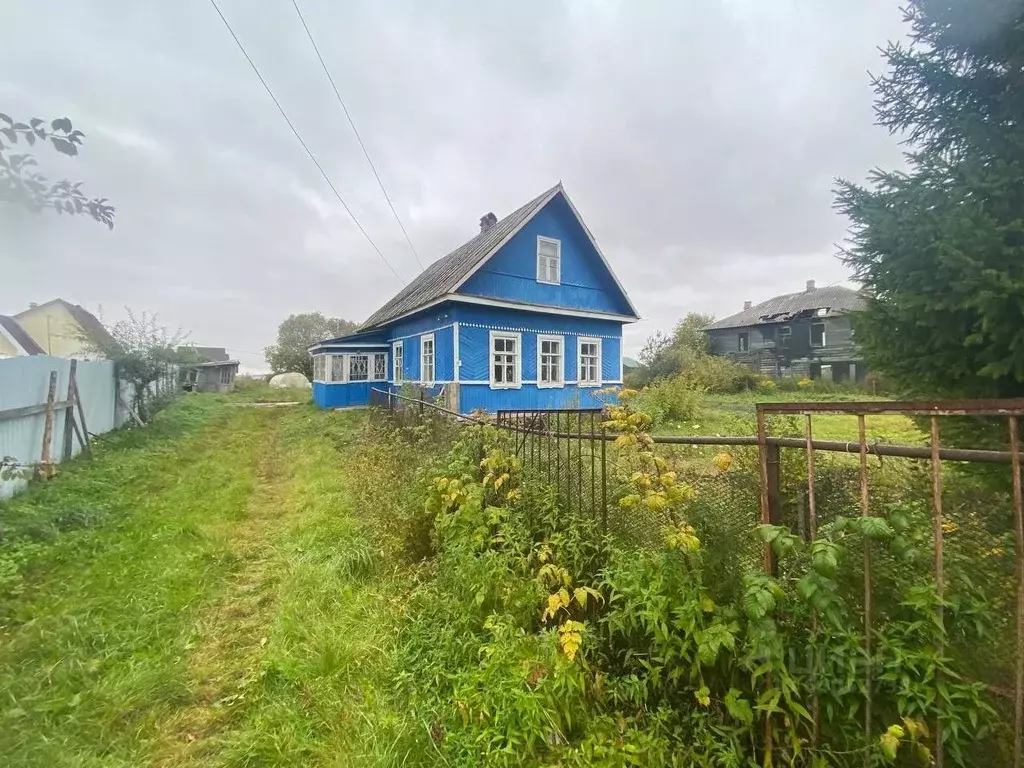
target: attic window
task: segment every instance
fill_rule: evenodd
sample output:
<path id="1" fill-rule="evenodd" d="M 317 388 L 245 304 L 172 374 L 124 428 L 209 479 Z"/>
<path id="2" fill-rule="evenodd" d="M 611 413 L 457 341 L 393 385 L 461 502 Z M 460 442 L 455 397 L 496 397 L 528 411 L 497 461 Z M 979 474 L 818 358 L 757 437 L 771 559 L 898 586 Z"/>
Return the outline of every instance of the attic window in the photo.
<path id="1" fill-rule="evenodd" d="M 538 236 L 537 243 L 537 282 L 556 285 L 560 284 L 560 240 Z"/>

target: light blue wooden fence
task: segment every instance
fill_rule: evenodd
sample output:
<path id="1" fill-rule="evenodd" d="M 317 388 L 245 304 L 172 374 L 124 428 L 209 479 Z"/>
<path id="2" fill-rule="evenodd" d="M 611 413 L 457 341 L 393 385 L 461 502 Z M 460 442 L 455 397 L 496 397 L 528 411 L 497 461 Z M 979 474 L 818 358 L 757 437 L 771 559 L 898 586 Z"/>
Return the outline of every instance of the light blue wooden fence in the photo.
<path id="1" fill-rule="evenodd" d="M 40 355 L 0 359 L 0 412 L 46 404 L 51 371 L 57 372 L 56 402 L 67 401 L 71 360 Z M 23 469 L 29 470 L 41 461 L 46 417 L 45 411 L 13 419 L 0 419 L 0 499 L 11 496 L 27 483 L 20 475 Z M 88 431 L 93 434 L 101 434 L 122 426 L 131 417 L 118 400 L 118 387 L 112 362 L 76 361 L 76 381 Z M 55 411 L 49 456 L 53 462 L 60 462 L 63 457 L 65 413 L 64 408 Z M 121 384 L 121 396 L 125 402 L 131 402 L 132 391 L 129 386 Z M 72 440 L 73 455 L 79 453 L 81 449 L 77 439 Z"/>

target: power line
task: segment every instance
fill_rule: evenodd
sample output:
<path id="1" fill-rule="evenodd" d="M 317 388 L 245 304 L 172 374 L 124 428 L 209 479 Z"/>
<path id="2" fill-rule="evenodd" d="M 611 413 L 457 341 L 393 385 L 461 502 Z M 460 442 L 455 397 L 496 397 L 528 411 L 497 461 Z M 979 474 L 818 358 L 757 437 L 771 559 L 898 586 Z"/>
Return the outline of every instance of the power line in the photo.
<path id="1" fill-rule="evenodd" d="M 314 50 L 343 110 L 348 122 L 354 133 L 365 157 L 388 204 L 394 217 L 400 228 L 419 266 L 423 270 L 423 264 L 400 217 L 399 216 L 358 131 L 335 82 L 321 54 L 296 0 L 292 0 L 293 6 L 304 28 Z"/>
<path id="2" fill-rule="evenodd" d="M 293 134 L 317 168 L 330 188 L 359 230 L 374 249 L 388 268 L 404 286 L 405 282 L 388 261 L 380 249 L 369 236 L 332 182 L 327 174 L 297 130 L 251 58 L 217 4 L 216 0 L 210 0 L 220 18 L 266 91 L 274 103 Z"/>

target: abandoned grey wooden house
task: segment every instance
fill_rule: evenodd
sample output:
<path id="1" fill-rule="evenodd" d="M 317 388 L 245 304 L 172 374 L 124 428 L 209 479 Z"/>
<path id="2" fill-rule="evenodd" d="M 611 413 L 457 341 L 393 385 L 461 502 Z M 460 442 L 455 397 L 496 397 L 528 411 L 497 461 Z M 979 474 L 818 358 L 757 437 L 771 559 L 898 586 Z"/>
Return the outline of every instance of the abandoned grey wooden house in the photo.
<path id="1" fill-rule="evenodd" d="M 705 327 L 711 353 L 728 357 L 766 376 L 774 378 L 791 376 L 801 378 L 862 381 L 867 371 L 853 338 L 849 312 L 863 308 L 863 299 L 858 292 L 841 286 L 818 288 L 811 279 L 803 292 L 778 296 L 756 305 L 748 301 L 741 312 L 712 323 Z"/>
<path id="2" fill-rule="evenodd" d="M 196 361 L 184 365 L 184 388 L 189 391 L 206 392 L 228 392 L 233 391 L 240 361 L 230 359 L 225 348 L 191 346 L 178 348 L 178 353 L 191 357 Z"/>

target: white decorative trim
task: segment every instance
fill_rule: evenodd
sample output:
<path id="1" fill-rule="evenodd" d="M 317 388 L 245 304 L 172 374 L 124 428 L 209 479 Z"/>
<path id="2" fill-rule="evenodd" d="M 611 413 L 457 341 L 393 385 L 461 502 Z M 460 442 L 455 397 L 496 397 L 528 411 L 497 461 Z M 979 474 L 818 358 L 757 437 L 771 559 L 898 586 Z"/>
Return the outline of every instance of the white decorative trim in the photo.
<path id="1" fill-rule="evenodd" d="M 479 328 L 490 330 L 496 330 L 512 332 L 544 334 L 555 335 L 576 336 L 580 335 L 578 331 L 565 330 L 561 329 L 549 329 L 539 330 L 531 328 L 506 326 L 497 326 L 492 324 L 480 323 L 474 323 L 460 322 L 461 327 Z M 594 338 L 616 340 L 621 339 L 621 336 L 596 335 L 590 335 L 589 338 Z"/>
<path id="2" fill-rule="evenodd" d="M 558 239 L 537 235 L 536 258 L 536 281 L 541 284 L 554 285 L 561 285 L 561 243 Z M 556 249 L 556 279 L 552 281 L 541 279 L 541 256 L 540 247 L 542 243 L 554 245 Z"/>
<path id="3" fill-rule="evenodd" d="M 328 351 L 334 349 L 361 349 L 365 348 L 369 349 L 378 348 L 376 349 L 387 348 L 388 342 L 384 342 L 372 344 L 368 343 L 359 343 L 347 344 L 343 343 L 331 344 L 326 344 L 321 342 L 309 348 L 311 352 L 314 350 L 324 350 Z"/>
<path id="4" fill-rule="evenodd" d="M 601 386 L 603 377 L 603 345 L 601 337 L 583 336 L 577 337 L 577 379 L 580 381 L 579 386 L 585 388 Z M 597 370 L 598 378 L 596 382 L 582 382 L 582 375 L 583 368 L 582 361 L 582 345 L 586 343 L 596 345 L 598 353 L 597 356 Z"/>
<path id="5" fill-rule="evenodd" d="M 522 364 L 523 352 L 522 335 L 518 333 L 506 332 L 491 330 L 489 334 L 488 353 L 488 359 L 489 384 L 491 389 L 520 389 L 522 384 Z M 515 383 L 496 383 L 494 379 L 494 341 L 499 338 L 513 338 L 516 342 Z"/>
<path id="6" fill-rule="evenodd" d="M 640 317 L 625 315 L 543 305 L 530 305 L 484 297 L 460 294 L 448 294 L 438 301 L 448 300 L 449 301 L 499 307 L 543 314 L 551 314 L 592 319 L 610 320 L 622 323 L 629 323 L 636 322 Z"/>
<path id="7" fill-rule="evenodd" d="M 543 305 L 532 305 L 461 294 L 449 293 L 434 300 L 402 314 L 374 328 L 375 332 L 398 322 L 403 319 L 449 301 L 459 303 L 479 304 L 489 306 L 496 306 L 528 312 L 544 314 L 553 314 L 594 319 L 610 320 L 622 323 L 633 323 L 641 318 L 637 315 L 622 315 L 610 313 L 604 313 Z"/>
<path id="8" fill-rule="evenodd" d="M 461 385 L 470 386 L 489 386 L 491 381 L 485 380 L 465 380 L 460 382 Z M 563 383 L 567 386 L 576 386 L 585 390 L 593 388 L 587 385 L 580 386 L 576 380 L 571 380 Z M 520 382 L 523 385 L 530 385 L 537 386 L 541 389 L 551 388 L 540 386 L 536 380 L 524 380 Z M 602 386 L 615 385 L 621 385 L 623 381 L 605 381 Z M 504 387 L 497 387 L 498 391 Z"/>
<path id="9" fill-rule="evenodd" d="M 460 354 L 460 338 L 459 334 L 460 328 L 460 323 L 456 321 L 452 324 L 453 330 L 453 370 L 454 382 L 457 383 L 460 381 L 460 369 L 461 365 Z"/>
<path id="10" fill-rule="evenodd" d="M 433 333 L 426 333 L 421 335 L 419 340 L 420 356 L 420 383 L 426 383 L 433 384 L 436 377 L 436 347 L 435 338 Z M 432 371 L 433 375 L 428 383 L 424 377 L 425 369 L 424 349 L 426 341 L 431 343 Z"/>
<path id="11" fill-rule="evenodd" d="M 536 338 L 537 370 L 537 386 L 542 389 L 561 388 L 565 386 L 565 343 L 564 336 L 558 335 L 542 334 L 538 334 Z M 541 383 L 542 341 L 556 341 L 559 343 L 560 355 L 560 360 L 558 382 L 553 382 Z"/>

